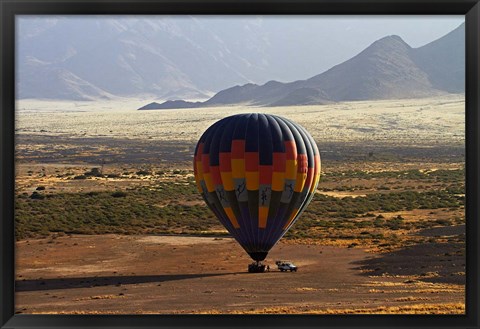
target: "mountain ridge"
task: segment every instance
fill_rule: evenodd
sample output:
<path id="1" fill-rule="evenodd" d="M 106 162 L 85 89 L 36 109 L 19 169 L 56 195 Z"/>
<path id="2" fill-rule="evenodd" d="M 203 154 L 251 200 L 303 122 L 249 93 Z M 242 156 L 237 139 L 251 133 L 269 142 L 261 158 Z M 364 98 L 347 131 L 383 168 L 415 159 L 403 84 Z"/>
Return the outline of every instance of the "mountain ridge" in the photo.
<path id="1" fill-rule="evenodd" d="M 324 104 L 333 102 L 377 99 L 400 98 L 415 98 L 433 96 L 448 93 L 458 93 L 464 91 L 464 32 L 464 23 L 456 29 L 426 45 L 418 48 L 412 48 L 400 37 L 396 35 L 387 36 L 376 41 L 356 55 L 340 64 L 336 65 L 322 73 L 313 76 L 307 79 L 284 83 L 276 81 L 270 81 L 262 85 L 251 84 L 239 85 L 222 90 L 206 101 L 192 103 L 185 101 L 181 101 L 182 108 L 189 107 L 203 107 L 242 104 L 257 106 L 279 106 Z M 161 108 L 165 109 L 180 103 L 170 102 L 161 104 Z"/>

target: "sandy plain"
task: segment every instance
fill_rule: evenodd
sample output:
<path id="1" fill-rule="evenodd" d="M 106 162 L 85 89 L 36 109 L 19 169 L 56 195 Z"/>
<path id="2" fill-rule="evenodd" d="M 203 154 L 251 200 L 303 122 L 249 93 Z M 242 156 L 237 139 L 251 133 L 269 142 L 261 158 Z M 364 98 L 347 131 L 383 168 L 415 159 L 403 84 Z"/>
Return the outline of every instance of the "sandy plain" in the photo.
<path id="1" fill-rule="evenodd" d="M 17 242 L 16 305 L 18 313 L 272 313 L 463 313 L 465 296 L 464 225 L 457 223 L 447 227 L 435 227 L 425 230 L 400 231 L 401 239 L 418 241 L 413 245 L 380 252 L 370 245 L 351 248 L 352 240 L 337 239 L 321 241 L 302 240 L 281 241 L 266 259 L 272 268 L 271 273 L 245 274 L 249 258 L 234 241 L 228 238 L 152 235 L 54 235 L 43 238 L 22 239 Z M 306 128 L 316 140 L 322 155 L 322 172 L 423 170 L 456 169 L 463 167 L 465 112 L 463 95 L 451 95 L 429 99 L 353 102 L 316 106 L 265 108 L 239 107 L 150 111 L 135 111 L 147 101 L 129 100 L 72 103 L 29 100 L 17 102 L 16 137 L 17 176 L 16 193 L 32 194 L 40 184 L 47 187 L 46 193 L 67 193 L 122 190 L 155 185 L 158 181 L 175 183 L 190 176 L 193 149 L 202 132 L 212 123 L 228 115 L 249 112 L 272 113 L 292 119 Z M 419 187 L 416 181 L 347 179 L 340 183 L 363 188 L 355 191 L 341 191 L 338 181 L 321 182 L 319 193 L 337 198 L 359 197 L 378 192 L 380 184 L 406 190 Z M 185 171 L 180 176 L 172 175 L 73 180 L 65 174 L 77 175 L 100 165 L 108 174 L 144 169 Z M 433 215 L 428 209 L 400 213 L 410 221 L 427 220 L 434 215 L 442 219 L 462 215 L 462 210 L 440 210 Z M 275 270 L 274 260 L 293 259 L 300 269 L 298 273 L 282 273 Z M 427 244 L 419 242 L 435 237 L 436 242 Z M 384 212 L 385 216 L 394 217 L 400 214 Z"/>
<path id="2" fill-rule="evenodd" d="M 293 120 L 307 129 L 318 143 L 319 147 L 328 142 L 352 142 L 371 141 L 410 145 L 433 145 L 441 143 L 462 143 L 464 139 L 465 107 L 463 95 L 449 95 L 435 98 L 347 102 L 326 105 L 291 107 L 257 107 L 245 106 L 192 109 L 136 111 L 141 105 L 142 101 L 79 102 L 75 103 L 26 100 L 17 102 L 17 110 L 16 133 L 20 135 L 29 134 L 56 135 L 72 137 L 108 137 L 120 139 L 131 139 L 196 142 L 202 133 L 214 122 L 228 115 L 255 112 L 280 115 Z"/>

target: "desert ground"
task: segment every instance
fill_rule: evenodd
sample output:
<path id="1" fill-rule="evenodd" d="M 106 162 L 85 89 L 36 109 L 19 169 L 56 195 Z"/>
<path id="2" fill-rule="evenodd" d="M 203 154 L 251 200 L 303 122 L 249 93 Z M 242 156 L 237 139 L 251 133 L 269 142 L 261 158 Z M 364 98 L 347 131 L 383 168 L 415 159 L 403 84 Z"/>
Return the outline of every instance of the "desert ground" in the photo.
<path id="1" fill-rule="evenodd" d="M 18 242 L 19 260 L 17 278 L 18 309 L 25 313 L 148 313 L 243 313 L 247 312 L 266 313 L 338 313 L 401 310 L 412 312 L 463 312 L 464 289 L 459 280 L 450 276 L 461 267 L 462 257 L 439 255 L 433 260 L 412 250 L 404 254 L 400 262 L 393 253 L 379 258 L 360 249 L 312 245 L 280 244 L 272 250 L 267 262 L 273 267 L 269 273 L 246 273 L 246 265 L 250 262 L 244 251 L 231 238 L 103 235 L 99 236 L 85 236 L 73 235 L 47 240 L 31 240 Z M 298 272 L 281 272 L 274 268 L 274 259 L 294 259 L 299 268 Z M 458 264 L 448 268 L 444 278 L 439 278 L 438 269 L 443 262 Z M 409 264 L 412 260 L 424 264 L 413 269 Z M 391 268 L 395 272 L 384 275 L 378 273 Z"/>
<path id="2" fill-rule="evenodd" d="M 341 103 L 318 106 L 264 108 L 240 107 L 145 111 L 135 111 L 144 104 L 137 99 L 97 102 L 54 102 L 30 100 L 17 102 L 16 131 L 16 313 L 106 313 L 110 314 L 225 313 L 307 313 L 318 314 L 383 313 L 457 314 L 465 311 L 464 121 L 464 98 L 458 94 L 438 98 Z M 225 116 L 245 112 L 273 113 L 292 119 L 305 127 L 318 143 L 322 159 L 322 175 L 316 196 L 303 216 L 271 251 L 266 261 L 272 269 L 267 273 L 246 273 L 250 258 L 227 233 L 205 206 L 196 190 L 192 170 L 192 156 L 196 141 L 209 125 Z M 292 260 L 300 269 L 295 273 L 277 271 L 274 261 L 279 259 Z"/>

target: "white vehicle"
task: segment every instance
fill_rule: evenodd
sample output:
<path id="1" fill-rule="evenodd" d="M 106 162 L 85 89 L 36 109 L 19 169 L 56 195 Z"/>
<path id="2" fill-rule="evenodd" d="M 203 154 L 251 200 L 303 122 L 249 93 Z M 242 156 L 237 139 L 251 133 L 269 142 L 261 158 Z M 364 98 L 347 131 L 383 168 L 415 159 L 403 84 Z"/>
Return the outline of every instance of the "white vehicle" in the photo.
<path id="1" fill-rule="evenodd" d="M 296 272 L 297 270 L 297 266 L 295 266 L 292 262 L 288 261 L 276 261 L 276 264 L 279 270 L 283 272 L 286 271 Z"/>

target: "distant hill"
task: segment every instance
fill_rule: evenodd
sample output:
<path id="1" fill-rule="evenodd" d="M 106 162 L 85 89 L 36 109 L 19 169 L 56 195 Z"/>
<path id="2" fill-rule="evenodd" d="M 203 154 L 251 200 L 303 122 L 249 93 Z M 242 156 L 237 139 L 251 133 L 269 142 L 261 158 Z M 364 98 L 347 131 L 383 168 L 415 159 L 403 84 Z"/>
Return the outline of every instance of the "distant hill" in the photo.
<path id="1" fill-rule="evenodd" d="M 261 59 L 268 57 L 262 46 L 258 44 L 266 33 L 258 26 L 245 20 L 237 23 L 252 33 L 243 33 L 240 28 L 231 40 L 216 32 L 221 22 L 206 22 L 186 16 L 180 25 L 178 19 L 166 16 L 161 19 L 157 17 L 103 18 L 69 17 L 53 16 L 48 18 L 24 18 L 18 26 L 17 58 L 18 64 L 17 95 L 19 99 L 30 98 L 84 100 L 119 97 L 154 97 L 158 99 L 208 99 L 214 92 L 233 84 L 262 80 L 268 64 L 262 64 Z M 234 42 L 251 45 L 252 49 L 238 50 Z"/>
<path id="2" fill-rule="evenodd" d="M 170 109 L 174 108 L 177 109 L 186 108 L 190 108 L 195 107 L 195 104 L 198 104 L 200 107 L 200 102 L 195 103 L 183 101 L 182 100 L 178 100 L 176 101 L 167 101 L 161 104 L 156 102 L 153 102 L 146 105 L 138 109 L 139 110 L 151 110 L 166 109 Z"/>
<path id="3" fill-rule="evenodd" d="M 263 85 L 247 84 L 226 89 L 219 92 L 207 101 L 193 103 L 178 101 L 160 104 L 158 108 L 173 108 L 180 104 L 182 108 L 189 107 L 202 107 L 241 104 L 260 106 L 278 106 L 322 104 L 341 101 L 428 97 L 448 93 L 459 93 L 465 90 L 464 80 L 465 72 L 465 29 L 463 24 L 456 29 L 443 37 L 419 48 L 412 48 L 398 36 L 392 35 L 378 40 L 354 57 L 324 72 L 308 79 L 285 83 L 270 81 Z"/>
<path id="4" fill-rule="evenodd" d="M 429 80 L 434 88 L 446 91 L 452 93 L 459 93 L 465 91 L 465 27 L 463 23 L 461 26 L 449 33 L 443 37 L 424 46 L 414 50 L 412 57 L 415 62 L 427 75 Z"/>

